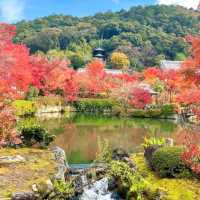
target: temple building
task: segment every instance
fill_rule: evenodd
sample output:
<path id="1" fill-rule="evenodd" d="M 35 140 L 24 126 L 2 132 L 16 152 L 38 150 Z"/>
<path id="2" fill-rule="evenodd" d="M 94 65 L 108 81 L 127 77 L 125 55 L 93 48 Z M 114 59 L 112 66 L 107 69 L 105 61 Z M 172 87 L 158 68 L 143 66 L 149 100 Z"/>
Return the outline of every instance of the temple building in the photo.
<path id="1" fill-rule="evenodd" d="M 104 62 L 106 61 L 106 52 L 103 48 L 97 47 L 99 48 L 94 49 L 93 53 L 93 57 L 101 60 Z"/>
<path id="2" fill-rule="evenodd" d="M 161 69 L 164 70 L 176 70 L 180 69 L 181 65 L 182 65 L 183 61 L 176 61 L 166 60 L 162 60 L 160 66 Z"/>

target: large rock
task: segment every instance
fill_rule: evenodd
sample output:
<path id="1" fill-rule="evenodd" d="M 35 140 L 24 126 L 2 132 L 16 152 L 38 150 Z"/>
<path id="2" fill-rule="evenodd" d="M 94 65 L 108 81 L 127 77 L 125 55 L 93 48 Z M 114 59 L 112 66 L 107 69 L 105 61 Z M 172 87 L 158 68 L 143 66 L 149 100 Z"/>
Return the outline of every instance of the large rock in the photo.
<path id="1" fill-rule="evenodd" d="M 65 174 L 70 171 L 68 170 L 70 169 L 68 164 L 67 162 L 66 155 L 64 150 L 58 147 L 54 147 L 52 150 L 54 154 L 56 163 L 57 163 L 57 173 L 55 174 L 55 178 L 59 180 L 63 180 L 64 182 L 65 178 Z"/>
<path id="2" fill-rule="evenodd" d="M 33 192 L 25 192 L 27 193 L 23 192 L 21 193 L 17 193 L 13 194 L 12 198 L 10 199 L 13 200 L 36 200 L 37 198 Z"/>
<path id="3" fill-rule="evenodd" d="M 83 193 L 81 197 L 80 196 L 80 200 L 114 200 L 112 193 L 108 191 L 108 179 L 106 178 L 104 178 L 100 180 L 95 182 L 96 183 L 92 184 L 90 188 L 85 188 Z"/>
<path id="4" fill-rule="evenodd" d="M 17 156 L 1 156 L 0 159 L 0 165 L 10 164 L 17 163 L 22 163 L 26 161 L 25 158 L 19 155 L 15 155 Z"/>
<path id="5" fill-rule="evenodd" d="M 153 159 L 153 155 L 156 150 L 162 146 L 157 145 L 153 145 L 151 146 L 150 146 L 146 148 L 145 147 L 144 156 L 150 168 L 153 169 L 154 168 L 153 165 L 152 161 Z"/>

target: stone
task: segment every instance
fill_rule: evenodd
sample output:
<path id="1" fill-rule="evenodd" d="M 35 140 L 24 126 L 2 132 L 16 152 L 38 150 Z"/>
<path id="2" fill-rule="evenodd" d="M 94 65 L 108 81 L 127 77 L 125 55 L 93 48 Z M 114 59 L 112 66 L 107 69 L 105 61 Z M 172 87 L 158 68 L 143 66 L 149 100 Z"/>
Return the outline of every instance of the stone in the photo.
<path id="1" fill-rule="evenodd" d="M 89 189 L 88 188 L 84 188 L 83 194 L 81 196 L 80 200 L 114 200 L 113 195 L 113 193 L 108 191 L 108 178 L 104 178 L 100 180 L 95 182 L 95 183 L 91 185 Z"/>
<path id="2" fill-rule="evenodd" d="M 108 178 L 104 178 L 94 183 L 92 187 L 95 192 L 99 194 L 103 194 L 102 195 L 106 193 L 108 190 Z"/>
<path id="3" fill-rule="evenodd" d="M 32 187 L 32 191 L 34 192 L 38 192 L 38 189 L 36 184 L 33 184 Z"/>
<path id="4" fill-rule="evenodd" d="M 124 157 L 129 157 L 129 155 L 125 150 L 121 148 L 116 148 L 118 149 L 114 149 L 112 154 L 112 158 L 113 160 L 117 160 L 122 161 Z"/>
<path id="5" fill-rule="evenodd" d="M 115 191 L 113 190 L 117 189 L 117 180 L 116 182 L 115 178 L 111 178 L 110 180 L 109 178 L 108 187 L 109 192 L 110 191 Z"/>
<path id="6" fill-rule="evenodd" d="M 121 148 L 116 148 L 118 149 L 114 149 L 112 155 L 113 155 L 112 158 L 114 160 L 121 161 L 127 163 L 130 167 L 131 169 L 135 170 L 136 166 L 132 159 L 131 159 L 129 154 L 123 149 Z"/>
<path id="7" fill-rule="evenodd" d="M 25 159 L 25 158 L 19 155 L 15 155 L 17 156 L 1 156 L 0 159 L 0 165 L 8 164 L 19 163 L 27 161 Z"/>
<path id="8" fill-rule="evenodd" d="M 92 190 L 85 190 L 82 195 L 80 199 L 81 200 L 97 200 L 98 196 L 99 195 Z"/>
<path id="9" fill-rule="evenodd" d="M 11 200 L 36 200 L 37 198 L 33 192 L 23 192 L 21 193 L 17 193 L 13 194 L 13 197 L 12 195 Z"/>
<path id="10" fill-rule="evenodd" d="M 67 162 L 66 155 L 64 150 L 58 147 L 54 147 L 52 150 L 54 154 L 56 163 L 57 163 L 57 173 L 55 175 L 55 179 L 62 180 L 64 181 L 65 179 L 66 174 L 69 173 L 70 168 Z"/>
<path id="11" fill-rule="evenodd" d="M 171 138 L 166 138 L 165 140 L 166 146 L 169 146 L 170 147 L 174 146 L 174 140 Z"/>
<path id="12" fill-rule="evenodd" d="M 153 165 L 152 161 L 154 152 L 159 148 L 161 147 L 158 145 L 154 145 L 150 146 L 146 148 L 145 147 L 144 156 L 150 168 L 153 169 L 154 168 Z"/>

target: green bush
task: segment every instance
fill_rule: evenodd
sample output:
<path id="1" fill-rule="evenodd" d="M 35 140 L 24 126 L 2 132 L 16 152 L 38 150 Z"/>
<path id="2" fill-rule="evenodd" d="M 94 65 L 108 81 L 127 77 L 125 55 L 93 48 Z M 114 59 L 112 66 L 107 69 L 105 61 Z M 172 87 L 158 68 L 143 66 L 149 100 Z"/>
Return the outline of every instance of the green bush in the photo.
<path id="1" fill-rule="evenodd" d="M 131 197 L 138 200 L 143 199 L 143 194 L 147 189 L 148 184 L 144 179 L 137 171 L 130 168 L 129 165 L 124 162 L 118 161 L 111 161 L 108 167 L 108 173 L 109 177 L 114 177 L 116 180 L 118 184 L 118 189 L 121 195 L 125 195 L 126 197 L 126 199 L 132 199 Z"/>
<path id="2" fill-rule="evenodd" d="M 117 104 L 116 102 L 110 99 L 81 99 L 73 104 L 74 108 L 75 106 L 76 111 L 81 112 L 95 113 L 114 112 L 114 110 Z"/>
<path id="3" fill-rule="evenodd" d="M 55 197 L 55 199 L 66 200 L 64 199 L 69 199 L 74 196 L 75 190 L 73 184 L 70 182 L 66 182 L 58 180 L 56 180 L 53 182 Z"/>
<path id="4" fill-rule="evenodd" d="M 161 106 L 162 114 L 165 118 L 166 117 L 170 115 L 174 114 L 174 106 L 171 104 L 167 105 L 163 105 Z"/>
<path id="5" fill-rule="evenodd" d="M 161 116 L 162 112 L 162 110 L 160 109 L 148 109 L 147 111 L 146 109 L 145 117 L 152 117 L 152 118 Z"/>
<path id="6" fill-rule="evenodd" d="M 47 130 L 36 124 L 35 125 L 29 126 L 21 127 L 21 134 L 23 142 L 26 146 L 32 146 L 36 144 L 38 144 L 43 147 L 45 147 L 49 145 L 53 140 L 55 136 L 50 134 Z"/>
<path id="7" fill-rule="evenodd" d="M 24 118 L 20 118 L 17 122 L 17 127 L 19 131 L 24 128 L 32 127 L 40 124 L 39 123 L 39 122 L 37 118 L 35 117 L 22 117 Z"/>
<path id="8" fill-rule="evenodd" d="M 182 161 L 181 158 L 181 154 L 182 154 L 184 149 L 181 147 L 162 147 L 155 151 L 155 152 L 153 155 L 153 159 L 152 161 L 153 167 L 155 170 L 160 176 L 161 177 L 176 177 L 180 178 L 183 177 L 187 177 L 190 175 L 190 171 L 186 167 Z"/>
<path id="9" fill-rule="evenodd" d="M 18 116 L 29 116 L 33 115 L 37 112 L 37 108 L 35 102 L 31 101 L 23 100 L 15 100 L 12 104 L 12 105 L 15 110 L 15 114 Z"/>
<path id="10" fill-rule="evenodd" d="M 112 159 L 112 152 L 111 148 L 109 144 L 109 141 L 105 139 L 106 140 L 102 140 L 98 139 L 98 147 L 99 151 L 96 156 L 95 162 L 98 163 L 98 162 L 103 163 L 109 163 Z"/>
<path id="11" fill-rule="evenodd" d="M 161 109 L 149 109 L 145 110 L 141 109 L 135 109 L 131 110 L 131 116 L 134 117 L 141 117 L 152 118 L 161 116 L 162 112 Z"/>

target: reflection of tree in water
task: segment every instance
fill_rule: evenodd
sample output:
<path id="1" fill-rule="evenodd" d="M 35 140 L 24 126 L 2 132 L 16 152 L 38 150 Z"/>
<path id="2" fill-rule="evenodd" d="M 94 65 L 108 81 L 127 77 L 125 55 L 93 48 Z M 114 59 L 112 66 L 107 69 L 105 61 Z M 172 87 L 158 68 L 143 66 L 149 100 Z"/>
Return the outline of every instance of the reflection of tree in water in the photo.
<path id="1" fill-rule="evenodd" d="M 154 136 L 159 137 L 164 136 L 168 137 L 172 135 L 178 127 L 174 123 L 165 120 L 139 119 L 131 119 L 115 118 L 100 116 L 96 116 L 76 115 L 69 119 L 64 119 L 58 122 L 55 120 L 51 122 L 53 128 L 52 131 L 57 131 L 57 136 L 54 143 L 64 149 L 66 152 L 69 160 L 74 163 L 81 162 L 89 162 L 95 158 L 98 147 L 98 138 L 108 140 L 110 144 L 113 148 L 120 147 L 124 148 L 129 151 L 135 151 L 140 145 L 142 143 L 145 136 Z M 48 125 L 51 124 L 47 122 Z"/>
<path id="2" fill-rule="evenodd" d="M 200 143 L 200 126 L 193 124 L 185 124 L 184 126 L 180 126 L 180 127 L 176 133 L 174 134 L 174 138 L 177 143 L 178 144 L 183 145 L 181 144 L 186 144 L 191 143 L 199 145 Z"/>

